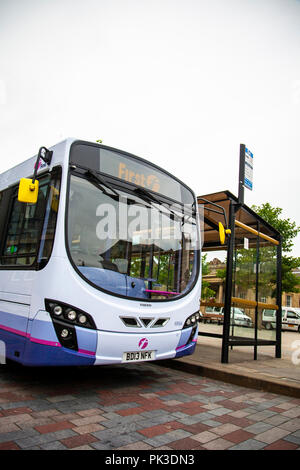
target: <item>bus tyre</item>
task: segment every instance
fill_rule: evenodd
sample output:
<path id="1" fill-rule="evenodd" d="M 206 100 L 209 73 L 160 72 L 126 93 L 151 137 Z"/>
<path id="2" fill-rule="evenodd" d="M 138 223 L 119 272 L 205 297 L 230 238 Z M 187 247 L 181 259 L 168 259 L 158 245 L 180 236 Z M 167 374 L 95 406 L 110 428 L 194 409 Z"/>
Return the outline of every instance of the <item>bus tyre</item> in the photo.
<path id="1" fill-rule="evenodd" d="M 269 322 L 265 324 L 265 328 L 268 330 L 271 330 L 272 328 L 271 322 L 270 324 Z"/>

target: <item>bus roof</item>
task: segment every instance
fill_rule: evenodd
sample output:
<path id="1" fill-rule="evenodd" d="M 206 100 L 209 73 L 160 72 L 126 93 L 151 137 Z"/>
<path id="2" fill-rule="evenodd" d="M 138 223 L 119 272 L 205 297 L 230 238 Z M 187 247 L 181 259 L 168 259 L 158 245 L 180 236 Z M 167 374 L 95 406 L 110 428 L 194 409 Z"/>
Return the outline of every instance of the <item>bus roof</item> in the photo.
<path id="1" fill-rule="evenodd" d="M 36 155 L 22 162 L 1 174 L 0 175 L 0 191 L 12 185 L 17 183 L 21 178 L 28 178 L 32 176 L 34 171 L 34 167 L 37 157 L 37 153 Z M 74 138 L 68 138 L 50 147 L 49 149 L 54 151 L 51 163 L 49 167 L 45 164 L 42 164 L 38 172 L 38 174 L 40 173 L 48 167 L 50 169 L 60 164 L 62 165 L 66 160 L 67 153 L 69 149 L 71 144 L 78 139 Z"/>

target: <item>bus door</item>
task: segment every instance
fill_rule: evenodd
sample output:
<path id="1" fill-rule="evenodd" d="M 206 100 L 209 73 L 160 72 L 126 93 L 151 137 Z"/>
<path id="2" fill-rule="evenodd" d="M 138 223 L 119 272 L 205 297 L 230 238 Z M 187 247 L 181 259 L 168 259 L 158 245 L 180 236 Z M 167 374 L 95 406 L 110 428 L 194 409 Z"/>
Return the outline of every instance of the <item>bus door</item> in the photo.
<path id="1" fill-rule="evenodd" d="M 38 270 L 45 266 L 51 254 L 55 228 L 58 204 L 54 204 L 55 200 L 58 202 L 57 188 L 58 180 L 53 180 L 53 185 L 50 184 L 52 176 L 48 175 L 40 179 L 38 200 L 36 204 L 23 203 L 18 201 L 18 188 L 16 187 L 5 190 L 0 205 L 1 214 L 6 213 L 6 222 L 1 231 L 0 276 L 0 334 L 6 342 L 7 356 L 13 359 L 21 358 L 24 348 L 25 340 L 28 336 L 28 323 L 31 311 L 33 289 L 38 279 Z"/>

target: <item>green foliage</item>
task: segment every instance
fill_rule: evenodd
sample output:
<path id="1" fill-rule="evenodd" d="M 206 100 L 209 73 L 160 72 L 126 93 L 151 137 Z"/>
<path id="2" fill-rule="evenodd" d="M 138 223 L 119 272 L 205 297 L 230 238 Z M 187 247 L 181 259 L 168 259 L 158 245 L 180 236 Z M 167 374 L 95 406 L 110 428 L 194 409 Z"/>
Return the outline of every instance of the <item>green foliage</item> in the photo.
<path id="1" fill-rule="evenodd" d="M 293 240 L 300 231 L 300 227 L 297 227 L 295 222 L 293 222 L 289 219 L 283 219 L 279 217 L 282 213 L 282 208 L 273 208 L 268 202 L 259 206 L 252 206 L 252 209 L 260 216 L 281 233 L 282 239 L 282 248 L 284 252 L 291 252 L 293 245 Z M 276 293 L 276 248 L 270 247 L 260 247 L 260 270 L 258 280 L 258 287 L 261 298 L 269 296 L 274 297 Z M 235 266 L 235 284 L 242 290 L 247 291 L 248 286 L 254 286 L 256 277 L 254 266 L 256 263 L 256 249 L 240 249 L 236 251 Z M 282 292 L 300 292 L 298 287 L 299 279 L 293 274 L 292 270 L 300 266 L 300 257 L 295 257 L 282 255 Z M 226 277 L 226 269 L 217 270 L 216 275 L 224 281 Z"/>
<path id="2" fill-rule="evenodd" d="M 299 267 L 300 263 L 300 258 L 291 257 L 283 256 L 282 261 L 282 291 L 285 292 L 292 292 L 296 293 L 300 291 L 298 287 L 297 286 L 299 283 L 299 279 L 292 272 L 292 270 Z"/>
<path id="3" fill-rule="evenodd" d="M 276 247 L 272 246 L 260 246 L 259 255 L 258 287 L 259 297 L 276 297 L 276 276 L 277 266 Z M 234 280 L 236 287 L 238 287 L 241 292 L 246 292 L 250 285 L 251 286 L 255 287 L 256 281 L 256 272 L 257 252 L 256 248 L 247 249 L 236 249 L 234 263 L 235 261 L 235 269 Z"/>
<path id="4" fill-rule="evenodd" d="M 285 219 L 280 218 L 283 208 L 273 207 L 267 202 L 259 206 L 254 205 L 251 207 L 254 211 L 271 225 L 277 230 L 279 231 L 282 237 L 282 248 L 283 252 L 291 252 L 293 247 L 293 240 L 297 235 L 300 231 L 300 227 L 297 227 L 296 223 L 291 221 L 289 218 Z"/>
<path id="5" fill-rule="evenodd" d="M 201 299 L 205 300 L 216 297 L 216 292 L 209 287 L 210 285 L 208 281 L 203 280 L 203 276 L 209 274 L 209 262 L 207 262 L 207 253 L 202 255 L 202 280 Z"/>
<path id="6" fill-rule="evenodd" d="M 252 209 L 260 216 L 276 229 L 279 231 L 282 237 L 282 250 L 287 253 L 291 252 L 293 247 L 293 240 L 300 231 L 300 227 L 298 226 L 288 218 L 286 219 L 280 218 L 283 209 L 276 207 L 272 207 L 269 203 L 265 203 L 260 206 L 253 205 Z M 297 285 L 299 281 L 296 276 L 292 272 L 292 270 L 300 266 L 300 257 L 294 257 L 283 255 L 282 258 L 282 288 L 283 292 L 299 292 Z"/>
<path id="7" fill-rule="evenodd" d="M 224 269 L 218 269 L 216 272 L 216 276 L 221 279 L 223 280 L 221 281 L 225 281 L 226 277 L 226 268 L 222 268 Z"/>

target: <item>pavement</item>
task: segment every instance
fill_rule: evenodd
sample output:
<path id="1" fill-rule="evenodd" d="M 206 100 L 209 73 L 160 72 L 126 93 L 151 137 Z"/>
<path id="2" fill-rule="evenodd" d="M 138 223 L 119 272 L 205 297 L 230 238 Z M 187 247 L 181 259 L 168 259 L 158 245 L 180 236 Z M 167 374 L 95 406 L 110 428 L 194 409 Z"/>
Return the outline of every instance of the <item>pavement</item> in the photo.
<path id="1" fill-rule="evenodd" d="M 161 367 L 156 363 L 137 363 L 124 365 L 83 368 L 25 368 L 18 366 L 6 365 L 0 366 L 0 450 L 132 450 L 170 450 L 259 450 L 300 450 L 300 399 L 222 382 L 185 371 Z M 203 348 L 200 342 L 199 352 Z"/>
<path id="2" fill-rule="evenodd" d="M 175 361 L 165 361 L 164 365 L 181 370 L 188 371 L 195 374 L 247 387 L 300 398 L 300 364 L 294 364 L 292 360 L 292 355 L 296 350 L 291 347 L 295 341 L 299 342 L 298 346 L 299 352 L 296 357 L 300 359 L 300 338 L 298 334 L 285 332 L 285 337 L 283 342 L 282 355 L 282 359 L 275 359 L 275 346 L 262 346 L 258 348 L 258 356 L 257 360 L 253 360 L 253 347 L 235 347 L 229 351 L 229 364 L 221 364 L 221 339 L 199 336 L 195 352 L 192 356 L 186 356 Z"/>

